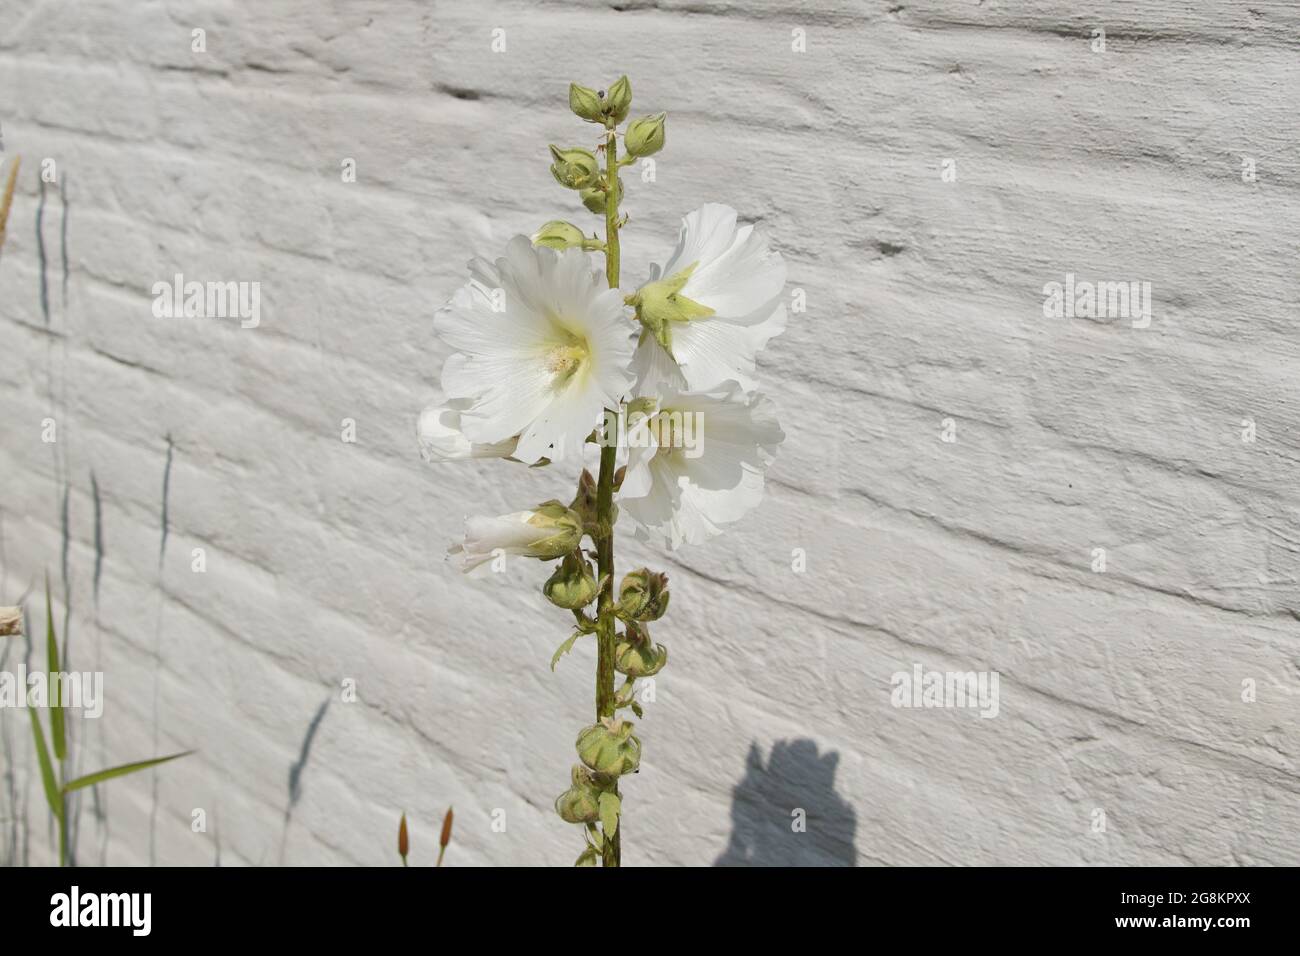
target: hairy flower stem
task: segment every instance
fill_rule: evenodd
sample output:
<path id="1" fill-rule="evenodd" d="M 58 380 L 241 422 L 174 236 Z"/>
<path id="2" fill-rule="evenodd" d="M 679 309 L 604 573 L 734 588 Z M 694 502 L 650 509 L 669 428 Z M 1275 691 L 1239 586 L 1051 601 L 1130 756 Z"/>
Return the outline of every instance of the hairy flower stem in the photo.
<path id="1" fill-rule="evenodd" d="M 598 656 L 596 682 L 596 719 L 615 716 L 615 649 L 614 578 L 613 485 L 617 448 L 609 436 L 604 436 L 597 485 L 597 523 L 599 535 L 597 541 L 598 576 L 604 583 L 598 598 L 597 627 Z M 619 231 L 617 143 L 614 130 L 609 130 L 605 150 L 607 184 L 605 253 L 607 282 L 610 289 L 619 289 L 620 252 Z M 615 835 L 605 837 L 602 850 L 603 866 L 620 866 L 623 824 L 620 819 Z"/>

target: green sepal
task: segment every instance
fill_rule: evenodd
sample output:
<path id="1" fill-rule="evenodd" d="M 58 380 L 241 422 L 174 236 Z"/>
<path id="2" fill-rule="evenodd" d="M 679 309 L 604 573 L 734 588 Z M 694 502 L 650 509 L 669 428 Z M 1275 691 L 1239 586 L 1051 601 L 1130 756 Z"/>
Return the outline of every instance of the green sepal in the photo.
<path id="1" fill-rule="evenodd" d="M 612 792 L 605 792 L 600 795 L 599 802 L 601 823 L 603 832 L 607 838 L 616 835 L 621 806 L 620 798 Z"/>
<path id="2" fill-rule="evenodd" d="M 605 96 L 606 125 L 612 129 L 625 119 L 630 109 L 632 94 L 630 82 L 627 76 L 623 75 L 611 85 Z"/>
<path id="3" fill-rule="evenodd" d="M 714 314 L 714 310 L 680 294 L 698 263 L 693 264 L 671 276 L 647 283 L 632 298 L 640 322 L 671 356 L 671 324 L 675 322 L 683 323 L 708 317 Z"/>
<path id="4" fill-rule="evenodd" d="M 635 687 L 634 678 L 627 677 L 624 682 L 618 689 L 615 694 L 615 704 L 616 708 L 620 708 L 630 706 L 634 699 Z"/>
<path id="5" fill-rule="evenodd" d="M 556 650 L 550 662 L 550 669 L 554 672 L 560 658 L 568 653 L 572 648 L 579 637 L 583 636 L 584 630 L 578 629 L 573 632 Z"/>
<path id="6" fill-rule="evenodd" d="M 604 124 L 604 102 L 596 90 L 574 83 L 570 83 L 569 92 L 569 104 L 572 111 L 581 118 L 589 122 Z"/>
<path id="7" fill-rule="evenodd" d="M 566 188 L 580 190 L 596 185 L 599 180 L 599 163 L 594 154 L 587 150 L 578 147 L 563 149 L 551 144 L 549 150 L 553 159 L 551 170 L 557 182 Z"/>

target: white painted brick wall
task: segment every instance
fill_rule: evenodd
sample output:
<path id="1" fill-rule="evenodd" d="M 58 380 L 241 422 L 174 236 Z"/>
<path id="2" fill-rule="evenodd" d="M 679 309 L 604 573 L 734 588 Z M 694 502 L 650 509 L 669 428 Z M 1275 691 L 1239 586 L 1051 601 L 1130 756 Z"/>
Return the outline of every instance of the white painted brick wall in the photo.
<path id="1" fill-rule="evenodd" d="M 458 812 L 450 864 L 568 864 L 581 840 L 550 811 L 590 708 L 592 648 L 547 669 L 566 622 L 536 594 L 543 568 L 474 583 L 441 562 L 466 512 L 502 512 L 569 492 L 571 473 L 482 464 L 432 469 L 418 461 L 412 427 L 446 353 L 430 334 L 431 311 L 460 283 L 465 261 L 578 206 L 549 177 L 544 145 L 583 134 L 565 109 L 565 84 L 632 76 L 637 110 L 671 113 L 656 183 L 630 185 L 624 272 L 635 281 L 674 238 L 678 216 L 706 200 L 729 202 L 771 234 L 809 304 L 761 359 L 788 436 L 763 506 L 728 537 L 672 556 L 621 543 L 621 568 L 643 561 L 670 571 L 674 607 L 656 632 L 673 654 L 643 726 L 645 770 L 627 786 L 626 862 L 1300 864 L 1300 480 L 1300 340 L 1293 302 L 1300 242 L 1300 10 L 1287 2 L 820 2 L 209 2 L 0 0 L 0 122 L 7 154 L 25 158 L 0 272 L 0 598 L 14 602 L 46 569 L 70 595 L 73 664 L 107 671 L 105 718 L 75 725 L 81 770 L 187 746 L 201 754 L 81 801 L 79 862 L 391 864 L 398 812 L 412 815 L 417 862 L 430 863 L 442 808 Z M 6 862 L 48 862 L 53 851 L 24 714 L 0 711 L 0 852 Z M 191 278 L 262 282 L 262 326 L 152 318 L 149 287 L 179 271 Z M 1071 272 L 1090 279 L 1152 282 L 1153 324 L 1042 318 L 1042 286 Z M 913 667 L 1000 672 L 1001 714 L 891 708 L 889 675 Z M 38 246 L 39 160 L 56 158 L 68 201 L 47 187 Z M 789 834 L 790 808 L 808 809 L 810 833 Z M 191 548 L 207 549 L 207 574 L 190 572 Z M 359 703 L 338 700 L 342 679 L 358 681 Z M 357 159 L 359 182 L 340 182 L 342 158 Z M 338 440 L 343 417 L 357 421 L 358 444 Z M 808 573 L 791 573 L 791 549 L 807 549 Z M 190 52 L 192 28 L 206 28 L 208 53 Z M 190 832 L 194 807 L 208 811 L 209 833 Z M 58 443 L 40 442 L 45 417 L 58 420 Z M 1242 182 L 1242 157 L 1257 161 L 1258 182 Z M 806 30 L 807 52 L 791 52 L 791 29 Z M 1105 53 L 1089 48 L 1095 26 L 1107 29 Z M 506 30 L 507 52 L 491 52 L 492 29 Z M 165 549 L 161 513 L 170 440 Z"/>

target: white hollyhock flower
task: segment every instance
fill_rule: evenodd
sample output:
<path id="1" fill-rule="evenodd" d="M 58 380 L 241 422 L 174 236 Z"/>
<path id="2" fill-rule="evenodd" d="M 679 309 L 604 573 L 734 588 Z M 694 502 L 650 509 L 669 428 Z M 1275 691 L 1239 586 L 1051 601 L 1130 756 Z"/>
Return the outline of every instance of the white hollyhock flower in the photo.
<path id="1" fill-rule="evenodd" d="M 417 435 L 423 459 L 430 462 L 456 461 L 480 458 L 506 458 L 512 456 L 517 444 L 517 436 L 501 442 L 482 444 L 471 442 L 460 427 L 460 416 L 465 402 L 457 402 L 449 404 L 432 403 L 422 411 L 417 424 Z"/>
<path id="2" fill-rule="evenodd" d="M 549 501 L 535 509 L 494 517 L 475 516 L 466 518 L 466 530 L 463 543 L 450 547 L 448 556 L 457 560 L 462 571 L 467 572 L 493 559 L 498 553 L 511 554 L 547 560 L 559 558 L 573 551 L 579 544 L 583 531 L 581 517 L 557 501 Z"/>
<path id="3" fill-rule="evenodd" d="M 436 316 L 435 329 L 456 351 L 444 364 L 441 387 L 452 402 L 459 402 L 459 428 L 471 443 L 491 444 L 519 436 L 513 457 L 530 464 L 544 457 L 558 459 L 580 448 L 607 406 L 616 406 L 628 387 L 632 341 L 619 290 L 608 290 L 583 250 L 535 248 L 525 236 L 517 236 L 508 243 L 505 256 L 493 264 L 477 258 L 470 263 L 471 279 Z"/>
<path id="4" fill-rule="evenodd" d="M 787 271 L 781 255 L 769 249 L 766 239 L 751 225 L 737 226 L 737 211 L 722 204 L 707 204 L 684 217 L 675 249 L 662 268 L 652 267 L 651 280 L 632 297 L 640 317 L 650 334 L 643 337 L 642 349 L 655 354 L 637 358 L 639 362 L 660 363 L 675 359 L 685 385 L 693 390 L 708 390 L 732 379 L 748 390 L 754 388 L 755 354 L 786 327 L 786 311 L 782 296 Z"/>
<path id="5" fill-rule="evenodd" d="M 736 382 L 727 382 L 711 392 L 686 392 L 662 385 L 658 402 L 644 419 L 633 421 L 635 412 L 629 414 L 627 470 L 619 494 L 620 509 L 634 520 L 638 539 L 661 542 L 676 550 L 682 543 L 699 544 L 722 531 L 722 526 L 736 521 L 761 501 L 765 471 L 784 437 L 770 401 L 759 394 L 745 394 Z M 648 401 L 643 399 L 633 403 L 634 410 Z"/>

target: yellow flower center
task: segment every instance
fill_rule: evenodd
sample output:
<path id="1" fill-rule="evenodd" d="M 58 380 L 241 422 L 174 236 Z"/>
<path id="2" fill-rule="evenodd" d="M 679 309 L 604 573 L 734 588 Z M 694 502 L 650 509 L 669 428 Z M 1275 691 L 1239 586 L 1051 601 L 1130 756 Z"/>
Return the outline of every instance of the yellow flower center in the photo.
<path id="1" fill-rule="evenodd" d="M 558 387 L 566 382 L 582 367 L 590 354 L 585 342 L 578 342 L 554 347 L 547 352 L 545 359 L 546 367 L 553 375 L 555 379 L 553 384 Z"/>
<path id="2" fill-rule="evenodd" d="M 590 363 L 591 351 L 588 340 L 581 334 L 572 330 L 561 316 L 552 314 L 547 316 L 550 321 L 552 334 L 543 358 L 545 366 L 552 376 L 552 388 L 557 391 L 565 387 L 570 380 L 585 369 Z"/>

